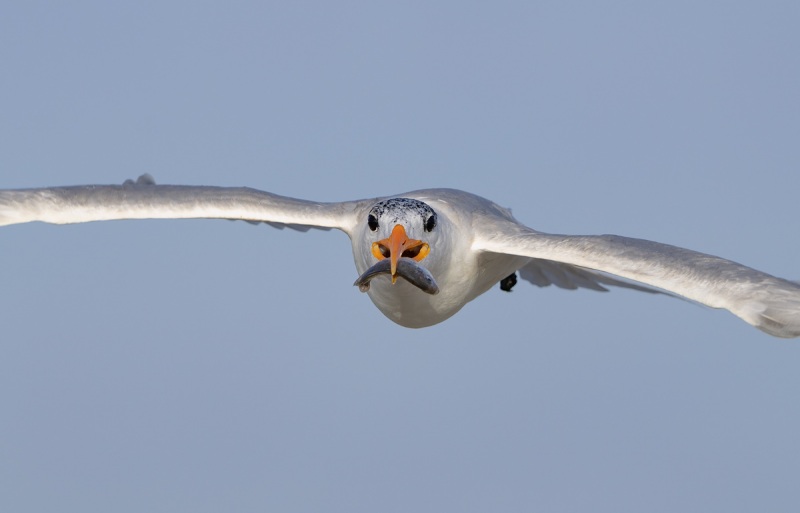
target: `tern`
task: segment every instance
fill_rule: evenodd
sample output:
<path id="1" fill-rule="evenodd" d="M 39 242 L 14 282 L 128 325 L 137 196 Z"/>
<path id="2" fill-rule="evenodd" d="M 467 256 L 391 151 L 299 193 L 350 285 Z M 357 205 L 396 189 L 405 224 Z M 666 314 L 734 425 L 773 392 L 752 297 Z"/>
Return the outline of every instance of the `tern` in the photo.
<path id="1" fill-rule="evenodd" d="M 607 285 L 675 295 L 715 308 L 725 309 L 769 335 L 787 338 L 800 336 L 800 285 L 725 259 L 666 244 L 614 235 L 564 235 L 539 232 L 518 222 L 507 209 L 477 195 L 453 189 L 424 189 L 392 196 L 352 201 L 323 203 L 292 198 L 244 187 L 157 185 L 149 174 L 119 185 L 96 185 L 0 190 L 0 226 L 37 221 L 59 224 L 121 219 L 208 218 L 239 220 L 305 231 L 312 228 L 341 230 L 349 236 L 359 277 L 355 282 L 385 316 L 404 327 L 421 328 L 442 322 L 498 283 L 503 290 L 511 290 L 518 276 L 540 287 L 552 285 L 568 289 L 584 288 L 605 291 Z"/>

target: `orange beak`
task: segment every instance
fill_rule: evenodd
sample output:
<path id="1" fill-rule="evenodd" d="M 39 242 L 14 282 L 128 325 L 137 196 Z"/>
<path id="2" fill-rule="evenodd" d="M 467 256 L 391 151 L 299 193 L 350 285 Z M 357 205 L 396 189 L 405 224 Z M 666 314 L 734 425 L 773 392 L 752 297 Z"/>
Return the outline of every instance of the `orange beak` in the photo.
<path id="1" fill-rule="evenodd" d="M 398 224 L 393 229 L 391 235 L 386 239 L 381 240 L 372 244 L 372 253 L 379 261 L 387 258 L 391 258 L 391 269 L 392 283 L 395 283 L 397 278 L 396 274 L 397 264 L 400 257 L 404 257 L 411 258 L 416 261 L 420 261 L 426 257 L 431 250 L 428 244 L 419 240 L 409 239 L 402 225 Z"/>

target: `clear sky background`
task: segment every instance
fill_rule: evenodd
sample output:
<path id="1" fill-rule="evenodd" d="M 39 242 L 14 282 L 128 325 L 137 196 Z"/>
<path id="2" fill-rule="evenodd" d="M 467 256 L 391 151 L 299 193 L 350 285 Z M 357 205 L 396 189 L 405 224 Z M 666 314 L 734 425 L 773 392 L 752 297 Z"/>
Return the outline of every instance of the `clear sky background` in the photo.
<path id="1" fill-rule="evenodd" d="M 296 233 L 238 222 L 202 221 L 126 221 L 62 227 L 36 224 L 0 228 L 0 509 L 13 512 L 82 511 L 478 512 L 482 511 L 617 512 L 797 511 L 800 501 L 800 342 L 770 338 L 731 315 L 677 300 L 617 290 L 609 293 L 539 289 L 521 282 L 510 295 L 494 288 L 444 324 L 421 330 L 406 330 L 385 319 L 357 289 L 348 239 L 339 232 Z M 281 2 L 7 2 L 0 10 L 0 188 L 120 182 L 148 171 L 161 183 L 250 186 L 286 195 L 318 200 L 348 200 L 439 186 L 465 189 L 512 208 L 518 219 L 539 230 L 575 234 L 613 233 L 662 241 L 720 255 L 780 276 L 800 279 L 798 227 L 800 176 L 800 3 L 794 2 Z"/>

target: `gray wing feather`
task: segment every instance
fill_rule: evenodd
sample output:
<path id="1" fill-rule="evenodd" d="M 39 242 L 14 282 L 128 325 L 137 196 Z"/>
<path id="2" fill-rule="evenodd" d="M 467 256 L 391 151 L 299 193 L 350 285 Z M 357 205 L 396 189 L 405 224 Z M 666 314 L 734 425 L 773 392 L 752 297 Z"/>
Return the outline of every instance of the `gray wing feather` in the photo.
<path id="1" fill-rule="evenodd" d="M 629 281 L 613 277 L 603 273 L 556 261 L 535 258 L 518 270 L 520 278 L 540 287 L 545 287 L 553 285 L 557 287 L 572 290 L 583 288 L 604 292 L 609 290 L 602 285 L 613 286 L 651 293 L 664 293 L 664 291 L 636 284 Z"/>
<path id="2" fill-rule="evenodd" d="M 266 224 L 274 228 L 281 229 L 281 230 L 287 228 L 293 230 L 302 232 L 306 232 L 312 229 L 317 229 L 326 231 L 331 229 L 328 227 L 315 226 L 295 224 L 278 223 L 267 221 L 248 221 L 253 224 L 257 224 L 262 223 Z"/>

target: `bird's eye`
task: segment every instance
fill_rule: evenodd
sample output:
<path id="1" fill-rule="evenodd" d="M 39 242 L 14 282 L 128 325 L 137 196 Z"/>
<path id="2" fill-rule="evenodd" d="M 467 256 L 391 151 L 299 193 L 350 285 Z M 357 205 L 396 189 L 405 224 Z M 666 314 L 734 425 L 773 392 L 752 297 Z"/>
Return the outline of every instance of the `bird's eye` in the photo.
<path id="1" fill-rule="evenodd" d="M 431 215 L 426 221 L 424 227 L 425 231 L 430 232 L 435 228 L 436 224 L 436 219 L 435 215 Z"/>
<path id="2" fill-rule="evenodd" d="M 368 220 L 368 225 L 371 231 L 373 231 L 373 232 L 377 230 L 379 226 L 377 218 L 373 215 L 369 213 Z"/>

